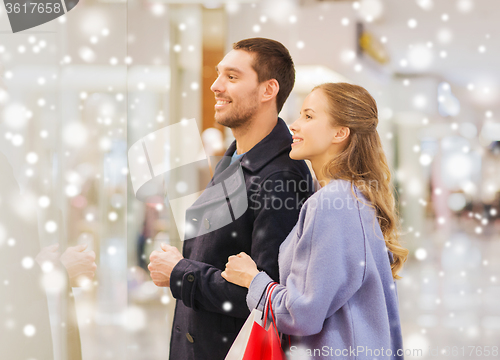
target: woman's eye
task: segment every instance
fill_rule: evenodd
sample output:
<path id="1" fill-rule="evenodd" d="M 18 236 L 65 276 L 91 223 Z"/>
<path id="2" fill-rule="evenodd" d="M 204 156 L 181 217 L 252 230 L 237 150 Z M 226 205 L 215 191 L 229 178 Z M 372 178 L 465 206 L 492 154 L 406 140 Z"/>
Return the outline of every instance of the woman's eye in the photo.
<path id="1" fill-rule="evenodd" d="M 306 119 L 311 119 L 313 118 L 309 115 L 306 115 Z"/>

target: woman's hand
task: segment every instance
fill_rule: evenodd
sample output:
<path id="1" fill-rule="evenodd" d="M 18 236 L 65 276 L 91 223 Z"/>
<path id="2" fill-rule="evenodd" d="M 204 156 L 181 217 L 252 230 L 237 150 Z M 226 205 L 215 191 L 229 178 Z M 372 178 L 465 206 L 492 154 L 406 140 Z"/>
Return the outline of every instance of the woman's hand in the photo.
<path id="1" fill-rule="evenodd" d="M 253 279 L 259 272 L 255 263 L 250 256 L 243 252 L 239 253 L 241 254 L 230 256 L 227 261 L 225 270 L 221 274 L 223 278 L 230 282 L 243 287 L 249 288 L 250 284 Z"/>

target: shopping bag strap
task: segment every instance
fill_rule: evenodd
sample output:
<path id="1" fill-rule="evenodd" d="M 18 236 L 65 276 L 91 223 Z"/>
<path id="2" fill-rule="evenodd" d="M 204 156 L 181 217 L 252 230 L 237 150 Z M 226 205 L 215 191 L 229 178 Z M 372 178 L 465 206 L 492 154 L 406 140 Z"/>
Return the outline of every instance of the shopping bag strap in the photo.
<path id="1" fill-rule="evenodd" d="M 272 299 L 272 294 L 274 290 L 278 285 L 278 283 L 274 283 L 271 287 L 268 298 L 268 306 L 266 310 L 266 321 L 267 319 L 267 309 L 269 309 L 271 313 L 272 322 L 272 326 L 273 326 L 276 332 L 278 339 L 281 338 L 277 329 L 276 322 L 272 308 L 272 304 L 271 297 Z"/>
<path id="2" fill-rule="evenodd" d="M 274 281 L 270 281 L 266 286 L 259 302 L 259 304 L 262 299 L 262 298 L 266 293 L 266 297 L 264 301 L 263 309 L 261 317 L 261 320 L 264 320 L 264 317 L 265 315 L 267 320 L 267 313 L 269 298 L 267 295 L 269 291 L 269 288 L 278 284 L 278 283 Z"/>
<path id="3" fill-rule="evenodd" d="M 277 334 L 278 338 L 280 337 L 278 332 L 277 329 L 276 322 L 272 308 L 272 303 L 271 298 L 272 300 L 272 294 L 274 290 L 278 285 L 278 283 L 277 282 L 273 282 L 270 287 L 270 289 L 266 298 L 267 302 L 267 306 L 265 307 L 264 328 L 266 327 L 268 316 L 269 310 L 271 311 L 272 325 L 274 328 Z"/>
<path id="4" fill-rule="evenodd" d="M 269 285 L 274 283 L 276 283 L 272 281 L 268 283 L 264 289 L 260 298 L 256 305 L 255 309 L 257 309 L 259 305 L 262 300 L 262 299 L 266 293 L 268 289 Z M 263 318 L 263 314 L 261 317 L 261 321 Z M 266 304 L 264 302 L 264 308 Z"/>
<path id="5" fill-rule="evenodd" d="M 267 293 L 265 307 L 265 311 L 263 311 L 263 316 L 265 312 L 264 329 L 266 326 L 268 316 L 268 312 L 270 309 L 272 321 L 272 325 L 275 331 L 280 342 L 281 344 L 281 335 L 283 335 L 287 336 L 288 340 L 288 345 L 289 347 L 291 343 L 291 339 L 290 335 L 280 334 L 277 329 L 276 320 L 273 309 L 272 308 L 272 294 L 275 289 L 279 284 L 276 282 L 271 282 L 266 286 L 266 290 L 265 293 Z"/>

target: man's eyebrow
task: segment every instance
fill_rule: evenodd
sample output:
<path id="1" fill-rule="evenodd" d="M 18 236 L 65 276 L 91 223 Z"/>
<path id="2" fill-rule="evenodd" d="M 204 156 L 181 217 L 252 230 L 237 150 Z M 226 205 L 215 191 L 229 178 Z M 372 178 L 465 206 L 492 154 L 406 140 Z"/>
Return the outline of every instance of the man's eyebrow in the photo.
<path id="1" fill-rule="evenodd" d="M 239 69 L 234 67 L 227 67 L 222 69 L 225 70 L 223 71 L 230 72 L 242 73 L 244 72 Z M 215 68 L 215 69 L 217 73 L 219 73 L 219 69 L 217 65 Z"/>

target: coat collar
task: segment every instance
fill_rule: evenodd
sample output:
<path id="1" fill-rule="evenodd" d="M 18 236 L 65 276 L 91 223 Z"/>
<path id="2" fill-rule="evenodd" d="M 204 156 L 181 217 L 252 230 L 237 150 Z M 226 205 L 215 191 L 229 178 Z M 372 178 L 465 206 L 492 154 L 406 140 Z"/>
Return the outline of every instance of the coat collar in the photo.
<path id="1" fill-rule="evenodd" d="M 268 163 L 275 158 L 285 152 L 289 153 L 291 150 L 292 136 L 285 122 L 280 118 L 278 118 L 277 124 L 269 134 L 246 153 L 244 155 L 241 159 L 241 166 L 252 172 L 257 172 Z M 225 156 L 231 158 L 236 149 L 236 141 L 235 139 L 226 151 Z"/>

